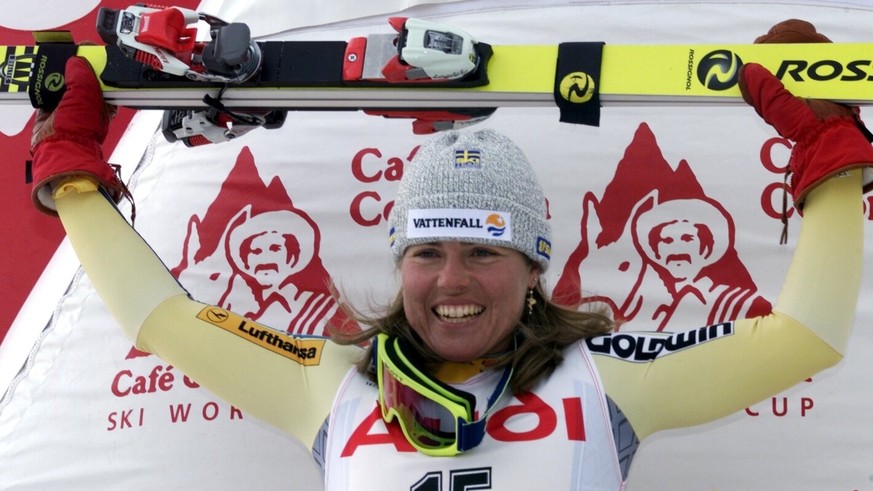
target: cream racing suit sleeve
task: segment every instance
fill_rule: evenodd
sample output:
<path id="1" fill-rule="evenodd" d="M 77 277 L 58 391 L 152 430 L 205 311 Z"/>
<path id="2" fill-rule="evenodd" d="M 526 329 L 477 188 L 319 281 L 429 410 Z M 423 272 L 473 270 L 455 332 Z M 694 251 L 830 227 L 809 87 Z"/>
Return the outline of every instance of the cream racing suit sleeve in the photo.
<path id="1" fill-rule="evenodd" d="M 659 430 L 708 422 L 735 412 L 774 395 L 839 362 L 846 349 L 860 290 L 863 247 L 863 224 L 860 170 L 845 176 L 830 179 L 811 191 L 805 204 L 801 233 L 781 292 L 770 315 L 736 321 L 710 332 L 714 338 L 681 349 L 663 350 L 646 358 L 604 350 L 599 355 L 594 349 L 595 359 L 607 393 L 624 413 L 641 439 Z M 643 336 L 638 341 L 647 342 L 651 339 Z"/>
<path id="2" fill-rule="evenodd" d="M 54 193 L 57 210 L 73 246 L 86 272 L 103 300 L 130 339 L 141 349 L 156 354 L 222 398 L 256 417 L 292 434 L 308 445 L 312 442 L 329 411 L 338 385 L 361 350 L 355 347 L 343 347 L 323 339 L 279 337 L 270 331 L 227 311 L 210 307 L 192 300 L 148 245 L 88 179 L 75 179 L 64 182 Z M 264 351 L 265 343 L 273 352 Z"/>

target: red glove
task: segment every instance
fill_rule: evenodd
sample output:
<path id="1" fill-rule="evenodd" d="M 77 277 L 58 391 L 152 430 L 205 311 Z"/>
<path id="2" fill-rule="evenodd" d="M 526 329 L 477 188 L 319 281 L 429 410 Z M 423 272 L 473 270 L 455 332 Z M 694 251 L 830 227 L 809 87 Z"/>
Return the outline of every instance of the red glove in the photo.
<path id="1" fill-rule="evenodd" d="M 65 65 L 66 91 L 58 107 L 50 113 L 40 111 L 34 125 L 31 145 L 33 182 L 32 199 L 38 210 L 50 215 L 57 214 L 51 194 L 54 186 L 62 178 L 75 176 L 86 176 L 96 181 L 116 202 L 125 193 L 125 189 L 118 177 L 114 168 L 105 161 L 101 146 L 107 135 L 109 122 L 114 114 L 114 108 L 104 103 L 100 85 L 88 61 L 79 57 L 72 57 Z"/>
<path id="2" fill-rule="evenodd" d="M 795 142 L 789 163 L 789 169 L 792 174 L 790 184 L 795 206 L 801 211 L 805 195 L 823 180 L 848 169 L 873 166 L 873 149 L 860 129 L 861 123 L 856 109 L 824 100 L 802 99 L 791 94 L 777 78 L 761 65 L 749 63 L 740 68 L 739 86 L 745 101 L 755 108 L 756 112 L 782 136 Z M 816 32 L 813 25 L 804 21 L 793 19 L 775 25 L 767 34 L 756 39 L 756 43 L 767 43 L 830 42 L 828 38 Z M 865 193 L 873 188 L 873 182 L 869 182 L 865 175 Z"/>

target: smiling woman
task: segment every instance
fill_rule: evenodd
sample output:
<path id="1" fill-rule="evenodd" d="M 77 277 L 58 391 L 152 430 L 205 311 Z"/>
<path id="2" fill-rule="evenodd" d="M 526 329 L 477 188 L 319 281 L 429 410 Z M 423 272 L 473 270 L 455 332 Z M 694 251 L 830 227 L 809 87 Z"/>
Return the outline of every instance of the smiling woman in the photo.
<path id="1" fill-rule="evenodd" d="M 485 359 L 490 366 L 515 365 L 515 372 L 510 383 L 516 393 L 526 390 L 560 363 L 563 348 L 573 341 L 610 331 L 612 323 L 602 314 L 567 310 L 547 300 L 539 279 L 550 265 L 551 230 L 547 221 L 546 198 L 525 154 L 508 138 L 489 130 L 472 133 L 447 133 L 421 147 L 412 163 L 405 169 L 389 222 L 391 248 L 402 277 L 402 291 L 383 319 L 370 319 L 354 314 L 362 324 L 374 327 L 351 337 L 336 335 L 338 341 L 351 344 L 365 342 L 381 331 L 405 338 L 419 353 L 430 370 L 439 370 L 445 361 L 464 363 Z M 366 374 L 370 369 L 367 355 L 359 368 Z"/>

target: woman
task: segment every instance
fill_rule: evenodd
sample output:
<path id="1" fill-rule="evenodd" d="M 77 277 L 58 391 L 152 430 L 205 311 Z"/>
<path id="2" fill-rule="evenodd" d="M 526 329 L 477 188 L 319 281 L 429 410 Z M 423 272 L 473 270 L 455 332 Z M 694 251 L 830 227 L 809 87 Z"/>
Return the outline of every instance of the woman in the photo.
<path id="1" fill-rule="evenodd" d="M 58 213 L 85 268 L 106 303 L 138 348 L 157 354 L 223 398 L 314 447 L 324 470 L 326 489 L 449 489 L 443 482 L 480 489 L 621 489 L 639 441 L 657 431 L 712 421 L 775 394 L 838 362 L 845 349 L 860 287 L 863 168 L 873 164 L 873 152 L 848 108 L 821 101 L 805 102 L 793 97 L 763 67 L 747 64 L 741 76 L 745 98 L 779 133 L 795 142 L 791 164 L 794 201 L 804 214 L 804 225 L 784 288 L 771 314 L 671 335 L 612 333 L 610 321 L 599 314 L 572 312 L 549 302 L 538 280 L 549 266 L 551 248 L 544 196 L 524 155 L 509 139 L 490 131 L 445 134 L 424 145 L 406 170 L 390 220 L 392 252 L 401 274 L 401 290 L 391 311 L 376 319 L 358 319 L 371 327 L 357 336 L 337 328 L 339 343 L 319 338 L 287 338 L 224 310 L 194 302 L 111 204 L 123 189 L 99 153 L 107 122 L 99 87 L 87 62 L 74 58 L 67 65 L 68 90 L 59 108 L 39 122 L 34 138 L 34 198 L 38 206 Z M 791 28 L 812 36 L 812 25 L 793 24 Z M 372 340 L 364 351 L 355 345 Z"/>

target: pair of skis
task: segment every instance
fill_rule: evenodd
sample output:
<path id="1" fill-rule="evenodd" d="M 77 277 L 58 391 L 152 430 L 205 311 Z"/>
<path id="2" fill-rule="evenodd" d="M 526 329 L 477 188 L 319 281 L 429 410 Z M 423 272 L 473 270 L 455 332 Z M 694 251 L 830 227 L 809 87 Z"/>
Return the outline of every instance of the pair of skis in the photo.
<path id="1" fill-rule="evenodd" d="M 474 123 L 505 106 L 558 106 L 562 121 L 597 125 L 601 106 L 665 104 L 669 105 L 732 104 L 741 102 L 736 76 L 743 62 L 761 63 L 798 96 L 862 105 L 873 103 L 873 43 L 718 45 L 607 45 L 597 42 L 570 42 L 557 45 L 489 45 L 454 27 L 406 18 L 389 18 L 394 32 L 338 41 L 252 41 L 248 27 L 178 7 L 156 8 L 136 5 L 123 10 L 101 9 L 96 26 L 106 46 L 78 46 L 60 33 L 40 33 L 34 46 L 0 46 L 0 103 L 21 103 L 28 100 L 36 107 L 51 107 L 62 95 L 64 61 L 74 55 L 86 57 L 101 79 L 107 102 L 126 107 L 166 110 L 164 132 L 168 138 L 192 145 L 231 139 L 257 127 L 278 127 L 292 110 L 361 110 L 382 116 L 413 118 L 415 133 L 427 133 Z M 207 22 L 211 35 L 208 41 L 196 41 L 196 22 Z"/>

